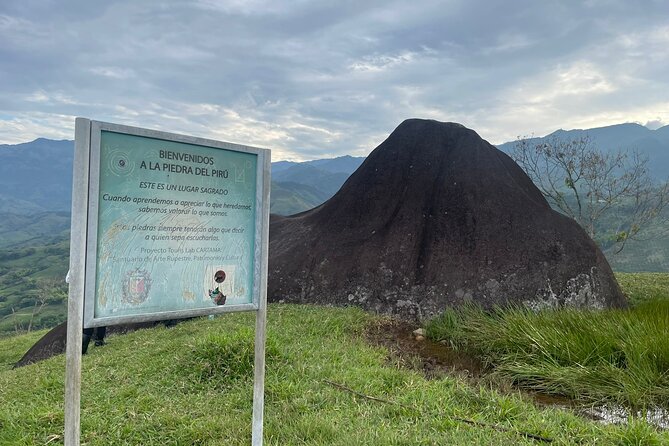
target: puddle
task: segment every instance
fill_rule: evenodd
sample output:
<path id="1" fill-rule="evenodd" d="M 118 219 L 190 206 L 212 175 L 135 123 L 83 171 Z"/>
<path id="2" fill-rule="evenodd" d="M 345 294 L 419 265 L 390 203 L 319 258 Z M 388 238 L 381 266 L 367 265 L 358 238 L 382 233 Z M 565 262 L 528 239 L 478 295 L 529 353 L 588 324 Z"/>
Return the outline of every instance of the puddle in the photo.
<path id="1" fill-rule="evenodd" d="M 574 408 L 574 401 L 567 397 L 559 395 L 555 395 L 539 393 L 535 392 L 523 392 L 530 397 L 535 403 L 540 406 L 555 407 L 571 409 Z"/>
<path id="2" fill-rule="evenodd" d="M 577 409 L 576 412 L 582 415 L 605 424 L 626 424 L 630 416 L 634 415 L 635 417 L 644 419 L 650 424 L 660 429 L 669 429 L 669 410 L 662 408 L 653 408 L 646 411 L 632 411 L 620 405 L 604 405 Z"/>
<path id="3" fill-rule="evenodd" d="M 620 425 L 627 424 L 628 420 L 631 416 L 644 419 L 651 425 L 659 429 L 669 430 L 669 410 L 657 407 L 649 409 L 645 411 L 635 411 L 625 408 L 624 406 L 612 404 L 596 405 L 584 405 L 564 396 L 551 395 L 529 392 L 528 394 L 536 404 L 545 407 L 551 407 L 569 410 L 583 417 L 605 424 L 611 424 Z"/>

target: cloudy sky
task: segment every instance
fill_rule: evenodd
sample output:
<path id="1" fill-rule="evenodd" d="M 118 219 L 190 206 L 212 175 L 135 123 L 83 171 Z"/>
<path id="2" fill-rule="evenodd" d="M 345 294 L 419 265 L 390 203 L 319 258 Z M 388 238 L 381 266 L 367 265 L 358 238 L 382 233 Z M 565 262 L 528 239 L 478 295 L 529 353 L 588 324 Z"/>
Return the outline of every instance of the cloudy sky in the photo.
<path id="1" fill-rule="evenodd" d="M 38 137 L 73 139 L 74 116 L 194 135 L 274 149 L 273 159 L 303 160 L 348 154 L 365 156 L 405 118 L 416 117 L 461 122 L 494 144 L 514 139 L 519 135 L 544 135 L 558 129 L 586 128 L 633 121 L 655 128 L 669 123 L 669 0 L 514 1 L 430 0 L 407 1 L 207 0 L 120 1 L 2 0 L 0 7 L 0 143 L 26 142 Z"/>

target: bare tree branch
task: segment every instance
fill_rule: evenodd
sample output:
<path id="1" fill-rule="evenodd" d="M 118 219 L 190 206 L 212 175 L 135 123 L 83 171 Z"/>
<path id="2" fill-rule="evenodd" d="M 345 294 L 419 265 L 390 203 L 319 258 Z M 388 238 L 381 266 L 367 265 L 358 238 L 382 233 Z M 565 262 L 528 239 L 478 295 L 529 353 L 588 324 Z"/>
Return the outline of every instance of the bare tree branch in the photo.
<path id="1" fill-rule="evenodd" d="M 655 184 L 648 171 L 648 160 L 635 151 L 603 152 L 594 147 L 588 136 L 569 140 L 560 139 L 554 136 L 540 141 L 519 137 L 511 155 L 532 179 L 552 206 L 578 222 L 592 238 L 600 242 L 607 239 L 616 245 L 616 252 L 622 251 L 629 240 L 637 240 L 639 235 L 654 221 L 659 218 L 669 203 L 669 183 Z M 602 235 L 601 222 L 609 214 L 617 216 L 617 228 Z"/>

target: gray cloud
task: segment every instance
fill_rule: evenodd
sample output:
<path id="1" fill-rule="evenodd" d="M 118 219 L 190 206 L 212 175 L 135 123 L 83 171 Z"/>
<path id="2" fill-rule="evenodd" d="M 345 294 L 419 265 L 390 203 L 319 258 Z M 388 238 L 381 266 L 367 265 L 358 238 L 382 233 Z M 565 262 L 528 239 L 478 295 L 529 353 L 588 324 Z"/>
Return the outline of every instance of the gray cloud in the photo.
<path id="1" fill-rule="evenodd" d="M 624 122 L 669 122 L 669 24 L 666 1 L 645 2 L 644 9 L 625 1 L 553 2 L 519 1 L 402 1 L 336 2 L 237 0 L 138 2 L 123 0 L 104 2 L 72 2 L 9 0 L 0 4 L 0 84 L 0 143 L 22 142 L 39 136 L 72 138 L 74 115 L 273 148 L 275 159 L 303 159 L 370 152 L 403 118 L 424 117 L 462 122 L 493 142 L 502 142 L 524 134 L 546 134 L 558 128 L 586 127 Z"/>

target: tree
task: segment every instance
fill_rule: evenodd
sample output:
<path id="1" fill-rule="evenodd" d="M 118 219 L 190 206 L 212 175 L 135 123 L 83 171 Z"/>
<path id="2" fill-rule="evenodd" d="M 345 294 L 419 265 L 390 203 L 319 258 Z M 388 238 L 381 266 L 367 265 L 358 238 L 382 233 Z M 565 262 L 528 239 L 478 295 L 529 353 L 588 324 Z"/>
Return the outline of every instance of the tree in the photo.
<path id="1" fill-rule="evenodd" d="M 653 181 L 648 171 L 648 159 L 633 151 L 604 152 L 595 148 L 588 136 L 566 141 L 555 136 L 539 141 L 520 137 L 513 149 L 511 156 L 532 179 L 552 206 L 578 222 L 594 240 L 616 245 L 616 254 L 623 250 L 628 241 L 636 239 L 655 220 L 662 217 L 662 212 L 669 203 L 669 182 L 659 184 Z M 602 238 L 602 220 L 608 216 L 615 216 L 615 227 L 607 230 Z"/>
<path id="2" fill-rule="evenodd" d="M 67 287 L 60 278 L 50 277 L 40 280 L 39 285 L 36 290 L 35 297 L 33 298 L 32 307 L 30 314 L 21 315 L 12 307 L 12 312 L 14 319 L 14 328 L 16 333 L 25 332 L 31 332 L 35 325 L 35 318 L 40 315 L 45 306 L 62 303 L 67 299 Z M 26 316 L 28 318 L 27 322 L 24 320 Z"/>

